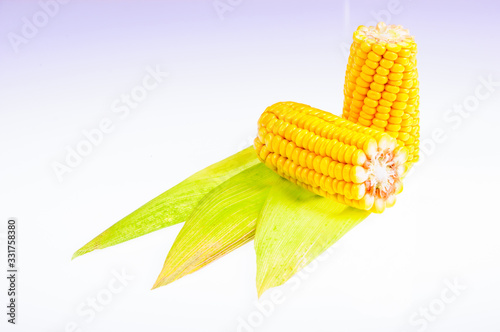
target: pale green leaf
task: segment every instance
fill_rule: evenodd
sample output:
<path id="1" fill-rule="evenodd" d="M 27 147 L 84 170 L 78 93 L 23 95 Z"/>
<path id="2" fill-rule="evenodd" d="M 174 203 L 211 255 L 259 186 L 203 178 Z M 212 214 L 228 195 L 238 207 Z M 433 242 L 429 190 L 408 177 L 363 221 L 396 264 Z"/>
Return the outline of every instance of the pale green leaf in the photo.
<path id="1" fill-rule="evenodd" d="M 269 169 L 264 164 L 260 163 L 230 178 L 204 197 L 193 213 L 183 226 L 169 252 L 161 272 L 153 288 L 165 285 L 196 271 L 213 261 L 232 251 L 246 243 L 254 237 L 257 218 L 267 197 L 269 191 L 274 183 L 280 180 L 279 176 Z"/>
<path id="2" fill-rule="evenodd" d="M 341 204 L 329 199 L 318 196 L 287 181 L 281 181 L 279 185 L 272 188 L 258 220 L 255 238 L 255 247 L 257 258 L 257 288 L 259 296 L 267 289 L 278 286 L 284 283 L 297 272 L 313 260 L 356 225 L 367 217 L 370 213 Z"/>
<path id="3" fill-rule="evenodd" d="M 145 204 L 113 225 L 81 248 L 73 254 L 74 258 L 97 249 L 101 249 L 121 243 L 169 226 L 185 221 L 204 196 L 226 180 L 259 162 L 253 147 L 250 147 L 208 167 L 196 173 L 182 182 Z"/>

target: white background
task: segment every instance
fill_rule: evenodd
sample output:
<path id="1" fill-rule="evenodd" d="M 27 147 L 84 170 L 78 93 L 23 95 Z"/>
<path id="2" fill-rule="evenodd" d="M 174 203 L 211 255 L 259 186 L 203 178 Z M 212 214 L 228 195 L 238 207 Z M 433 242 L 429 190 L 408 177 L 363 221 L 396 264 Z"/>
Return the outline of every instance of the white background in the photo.
<path id="1" fill-rule="evenodd" d="M 73 1 L 66 4 L 18 48 L 8 41 L 12 33 L 22 36 L 23 16 L 29 21 L 42 9 L 38 1 L 0 1 L 0 186 L 0 265 L 4 270 L 6 220 L 16 216 L 19 224 L 19 292 L 18 325 L 10 327 L 1 308 L 1 331 L 70 331 L 73 325 L 85 331 L 319 331 L 499 331 L 500 277 L 498 142 L 500 83 L 481 101 L 475 91 L 488 92 L 480 78 L 500 82 L 497 5 L 492 1 L 389 1 L 230 1 L 232 10 L 219 15 L 212 1 Z M 421 91 L 421 122 L 422 160 L 405 183 L 405 190 L 394 207 L 379 215 L 372 215 L 343 238 L 297 282 L 277 288 L 283 301 L 270 305 L 270 292 L 261 297 L 267 315 L 259 308 L 255 286 L 255 258 L 252 242 L 196 273 L 157 290 L 150 289 L 182 224 L 70 261 L 73 252 L 116 221 L 191 174 L 251 144 L 259 114 L 273 102 L 288 100 L 302 102 L 340 115 L 346 60 L 344 53 L 355 27 L 379 19 L 404 25 L 415 35 L 419 46 L 418 63 Z M 97 128 L 103 118 L 111 119 L 115 127 L 60 183 L 53 169 L 53 162 L 64 162 L 67 147 L 74 147 L 84 139 L 82 131 Z M 147 68 L 157 66 L 170 75 L 124 118 L 112 111 L 112 103 L 141 83 Z M 104 296 L 118 272 L 134 277 L 92 316 L 79 312 L 93 297 Z M 442 301 L 443 292 L 449 295 L 447 280 L 464 286 L 449 304 Z M 429 306 L 431 317 L 417 324 L 412 320 Z M 5 303 L 7 284 L 2 276 L 0 303 Z M 471 110 L 452 114 L 454 105 L 465 105 Z M 432 138 L 436 130 L 447 137 L 439 142 Z"/>

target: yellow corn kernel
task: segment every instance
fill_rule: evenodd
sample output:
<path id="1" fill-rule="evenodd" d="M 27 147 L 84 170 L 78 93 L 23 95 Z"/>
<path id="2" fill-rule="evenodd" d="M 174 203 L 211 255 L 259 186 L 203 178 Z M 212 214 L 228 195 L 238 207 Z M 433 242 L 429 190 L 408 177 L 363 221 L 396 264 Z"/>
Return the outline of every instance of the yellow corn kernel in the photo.
<path id="1" fill-rule="evenodd" d="M 391 69 L 394 64 L 394 62 L 386 59 L 382 59 L 380 62 L 380 66 L 382 66 L 382 67 L 387 69 Z"/>
<path id="2" fill-rule="evenodd" d="M 378 68 L 377 66 L 376 73 L 383 76 L 386 76 L 390 74 L 390 70 L 388 70 L 388 69 L 381 66 L 379 66 Z"/>
<path id="3" fill-rule="evenodd" d="M 363 105 L 362 110 L 362 112 L 369 115 L 373 115 L 377 113 L 376 109 L 367 105 Z"/>
<path id="4" fill-rule="evenodd" d="M 395 86 L 388 84 L 386 85 L 385 85 L 384 89 L 388 92 L 393 93 L 391 94 L 396 94 L 400 92 L 400 88 L 397 86 Z"/>
<path id="5" fill-rule="evenodd" d="M 379 128 L 385 128 L 388 124 L 388 122 L 384 120 L 378 119 L 380 118 L 377 118 L 373 119 L 372 123 Z"/>
<path id="6" fill-rule="evenodd" d="M 381 44 L 376 43 L 372 45 L 372 50 L 379 55 L 383 55 L 387 49 Z"/>
<path id="7" fill-rule="evenodd" d="M 398 87 L 402 85 L 403 84 L 402 80 L 389 80 L 387 84 L 390 85 Z"/>
<path id="8" fill-rule="evenodd" d="M 382 93 L 382 97 L 383 99 L 388 101 L 393 102 L 396 100 L 397 96 L 395 93 L 387 92 L 387 91 Z"/>
<path id="9" fill-rule="evenodd" d="M 375 113 L 375 117 L 381 120 L 386 120 L 386 121 L 390 119 L 390 114 L 387 114 L 379 112 L 376 115 Z"/>
<path id="10" fill-rule="evenodd" d="M 398 63 L 394 63 L 391 68 L 391 72 L 396 73 L 403 73 L 405 71 L 405 67 L 402 64 Z"/>
<path id="11" fill-rule="evenodd" d="M 364 98 L 364 100 L 365 105 L 366 105 L 370 107 L 374 108 L 378 106 L 378 102 L 375 100 L 371 98 L 368 97 Z"/>
<path id="12" fill-rule="evenodd" d="M 400 46 L 394 43 L 388 43 L 386 47 L 387 49 L 388 50 L 392 52 L 396 53 L 400 52 L 401 48 Z"/>
<path id="13" fill-rule="evenodd" d="M 366 96 L 367 94 L 367 97 L 373 100 L 379 100 L 381 97 L 381 93 L 380 93 L 372 90 L 368 90 Z M 365 102 L 366 104 L 366 101 Z"/>
<path id="14" fill-rule="evenodd" d="M 388 79 L 388 77 L 386 76 L 384 76 L 376 74 L 374 76 L 374 82 L 375 82 L 382 85 L 386 83 L 387 83 Z"/>
<path id="15" fill-rule="evenodd" d="M 384 91 L 384 85 L 380 83 L 374 82 L 372 82 L 369 86 L 371 90 L 375 91 L 380 92 Z"/>
<path id="16" fill-rule="evenodd" d="M 400 73 L 392 72 L 388 75 L 388 79 L 391 80 L 395 81 L 400 80 L 402 80 L 404 77 L 404 73 Z"/>
<path id="17" fill-rule="evenodd" d="M 382 57 L 373 51 L 371 52 L 369 52 L 367 56 L 368 59 L 376 63 L 380 61 Z M 378 66 L 377 64 L 376 67 Z"/>
<path id="18" fill-rule="evenodd" d="M 395 61 L 398 57 L 398 54 L 394 52 L 390 51 L 386 51 L 383 56 L 386 60 L 387 59 L 391 61 Z"/>

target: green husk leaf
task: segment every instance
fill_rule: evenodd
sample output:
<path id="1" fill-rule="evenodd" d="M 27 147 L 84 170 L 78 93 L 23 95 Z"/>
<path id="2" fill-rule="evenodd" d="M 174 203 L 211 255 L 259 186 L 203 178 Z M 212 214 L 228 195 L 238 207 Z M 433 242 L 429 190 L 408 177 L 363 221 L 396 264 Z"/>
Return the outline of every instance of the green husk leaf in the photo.
<path id="1" fill-rule="evenodd" d="M 287 181 L 281 181 L 279 186 L 272 187 L 258 220 L 255 238 L 255 247 L 257 258 L 257 288 L 259 296 L 264 293 L 267 289 L 278 286 L 284 283 L 297 272 L 308 264 L 370 214 L 369 212 L 356 209 L 316 195 Z"/>
<path id="2" fill-rule="evenodd" d="M 170 283 L 188 274 L 192 273 L 250 241 L 254 237 L 257 218 L 266 200 L 268 194 L 273 184 L 280 180 L 279 176 L 269 169 L 264 164 L 260 163 L 240 173 L 231 178 L 205 196 L 193 213 L 183 226 L 169 252 L 162 269 L 153 287 L 156 288 Z"/>
<path id="3" fill-rule="evenodd" d="M 142 206 L 110 227 L 74 253 L 73 259 L 77 257 L 97 249 L 101 249 L 115 245 L 181 222 L 185 221 L 204 196 L 228 179 L 259 162 L 253 147 L 249 147 L 196 173 L 180 183 Z"/>

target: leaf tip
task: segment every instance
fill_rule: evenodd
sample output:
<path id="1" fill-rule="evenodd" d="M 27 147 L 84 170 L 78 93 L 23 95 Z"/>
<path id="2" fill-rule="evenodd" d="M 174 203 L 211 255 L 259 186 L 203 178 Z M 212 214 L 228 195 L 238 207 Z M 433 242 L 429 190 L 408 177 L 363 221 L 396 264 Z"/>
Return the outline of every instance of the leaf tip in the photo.
<path id="1" fill-rule="evenodd" d="M 82 247 L 81 249 L 77 250 L 72 256 L 71 260 L 73 260 L 78 257 L 83 255 L 89 252 L 90 251 L 85 250 L 84 251 Z"/>
<path id="2" fill-rule="evenodd" d="M 162 286 L 164 286 L 174 281 L 169 278 L 162 277 L 161 274 L 155 282 L 151 289 L 152 290 L 153 290 Z"/>
<path id="3" fill-rule="evenodd" d="M 160 275 L 154 283 L 151 289 L 152 290 L 153 290 L 160 287 L 161 285 L 162 287 Z"/>
<path id="4" fill-rule="evenodd" d="M 269 288 L 262 284 L 258 285 L 257 286 L 257 293 L 259 300 L 261 297 Z"/>

